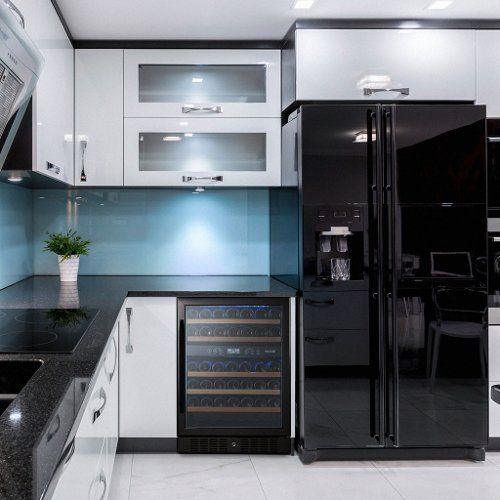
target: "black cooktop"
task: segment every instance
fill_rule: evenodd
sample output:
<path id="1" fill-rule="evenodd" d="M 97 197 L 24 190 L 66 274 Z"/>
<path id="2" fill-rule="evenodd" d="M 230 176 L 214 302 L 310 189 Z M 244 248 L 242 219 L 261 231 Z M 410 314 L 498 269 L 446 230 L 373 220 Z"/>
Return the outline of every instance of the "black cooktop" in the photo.
<path id="1" fill-rule="evenodd" d="M 96 316 L 99 310 L 79 309 L 0 309 L 0 353 L 69 353 L 73 352 L 86 331 Z"/>

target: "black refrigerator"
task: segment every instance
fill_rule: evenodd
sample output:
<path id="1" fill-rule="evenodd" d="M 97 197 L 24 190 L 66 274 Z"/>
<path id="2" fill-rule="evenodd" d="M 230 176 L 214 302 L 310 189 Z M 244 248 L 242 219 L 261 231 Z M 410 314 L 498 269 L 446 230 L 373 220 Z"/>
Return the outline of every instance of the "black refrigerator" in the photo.
<path id="1" fill-rule="evenodd" d="M 299 317 L 298 453 L 305 463 L 320 459 L 447 458 L 483 459 L 488 437 L 487 337 L 487 216 L 485 107 L 466 104 L 368 104 L 302 105 L 289 118 L 283 129 L 283 184 L 288 187 L 271 190 L 271 273 L 280 280 L 301 290 Z"/>

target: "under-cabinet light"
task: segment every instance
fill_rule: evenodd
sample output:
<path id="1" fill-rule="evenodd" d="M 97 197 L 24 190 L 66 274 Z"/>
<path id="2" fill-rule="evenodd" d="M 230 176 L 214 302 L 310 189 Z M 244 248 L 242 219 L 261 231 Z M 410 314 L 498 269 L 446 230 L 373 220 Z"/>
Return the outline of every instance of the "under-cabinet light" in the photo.
<path id="1" fill-rule="evenodd" d="M 21 176 L 13 175 L 12 175 L 8 177 L 8 181 L 11 182 L 18 183 L 16 182 L 21 182 L 23 180 Z"/>
<path id="2" fill-rule="evenodd" d="M 179 136 L 164 136 L 162 140 L 166 142 L 177 142 L 182 140 L 183 139 Z"/>

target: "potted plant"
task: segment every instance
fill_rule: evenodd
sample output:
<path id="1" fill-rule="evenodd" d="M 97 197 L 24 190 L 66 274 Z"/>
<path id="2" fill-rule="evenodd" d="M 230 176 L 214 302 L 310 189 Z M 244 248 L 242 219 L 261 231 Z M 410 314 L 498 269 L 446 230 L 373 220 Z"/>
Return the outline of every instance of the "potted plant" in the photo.
<path id="1" fill-rule="evenodd" d="M 91 241 L 84 240 L 79 236 L 75 230 L 70 230 L 66 233 L 48 233 L 48 237 L 45 241 L 46 246 L 44 250 L 52 252 L 58 256 L 58 260 L 60 273 L 60 280 L 64 282 L 70 281 L 72 282 L 77 281 L 78 270 L 79 266 L 79 257 L 82 255 L 88 255 L 88 248 Z"/>

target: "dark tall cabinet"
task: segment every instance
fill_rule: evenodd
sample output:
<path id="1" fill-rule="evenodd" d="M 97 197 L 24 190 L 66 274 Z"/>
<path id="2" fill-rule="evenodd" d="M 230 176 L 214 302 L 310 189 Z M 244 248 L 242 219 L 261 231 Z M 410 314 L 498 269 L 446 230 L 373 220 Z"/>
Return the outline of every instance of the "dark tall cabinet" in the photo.
<path id="1" fill-rule="evenodd" d="M 304 462 L 325 458 L 467 457 L 482 459 L 487 441 L 487 229 L 485 107 L 465 104 L 430 105 L 326 104 L 301 106 L 283 128 L 284 178 L 289 187 L 271 192 L 271 272 L 277 278 L 301 290 L 299 388 L 299 454 Z"/>

